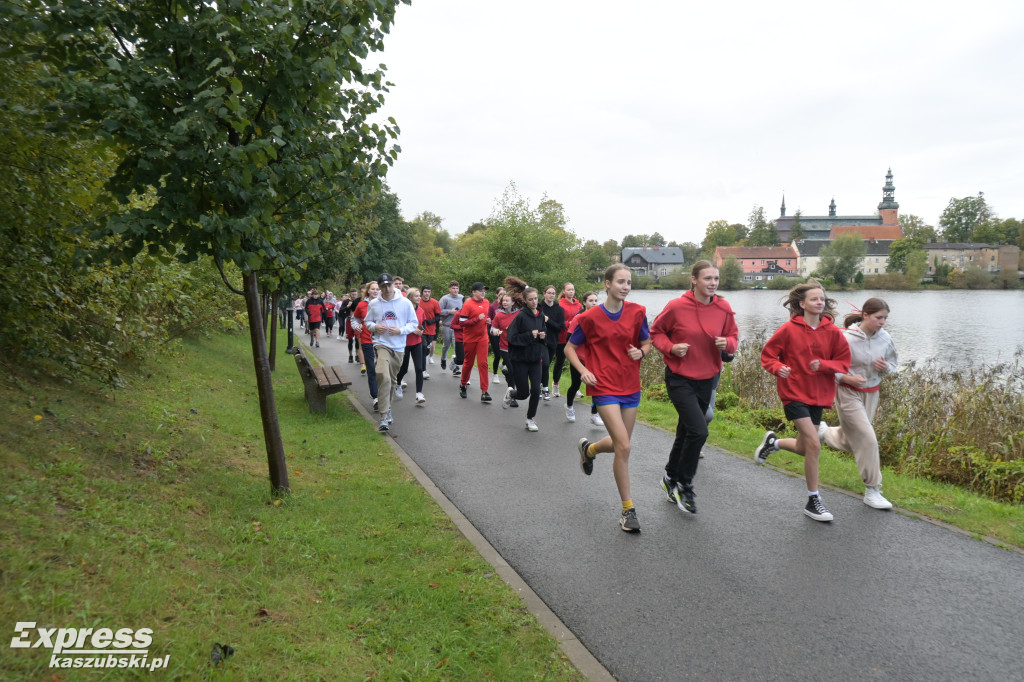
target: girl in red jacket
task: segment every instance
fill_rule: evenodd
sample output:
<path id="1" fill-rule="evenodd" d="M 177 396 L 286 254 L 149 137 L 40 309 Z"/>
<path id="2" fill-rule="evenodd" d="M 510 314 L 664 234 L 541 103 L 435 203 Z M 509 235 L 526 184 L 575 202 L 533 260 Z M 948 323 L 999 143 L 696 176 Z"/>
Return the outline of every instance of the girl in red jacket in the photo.
<path id="1" fill-rule="evenodd" d="M 558 344 L 555 350 L 555 356 L 552 369 L 553 394 L 556 398 L 560 396 L 559 384 L 565 362 L 564 349 L 570 332 L 569 328 L 573 320 L 584 308 L 583 303 L 575 298 L 575 288 L 573 283 L 566 281 L 557 301 L 564 311 L 565 321 L 565 326 L 558 336 Z M 567 404 L 571 407 L 571 400 Z"/>
<path id="2" fill-rule="evenodd" d="M 778 439 L 774 432 L 768 431 L 755 453 L 755 462 L 762 465 L 771 453 L 783 448 L 804 457 L 808 500 L 803 513 L 823 523 L 833 520 L 833 516 L 822 503 L 818 490 L 818 462 L 820 451 L 818 428 L 823 410 L 832 404 L 836 393 L 835 373 L 848 374 L 851 357 L 849 345 L 841 330 L 833 323 L 835 315 L 835 301 L 827 297 L 824 288 L 814 279 L 791 289 L 784 305 L 791 311 L 792 319 L 779 328 L 766 344 L 761 355 L 762 366 L 777 377 L 777 392 L 783 404 L 786 417 L 794 423 L 798 433 L 797 438 Z"/>
<path id="3" fill-rule="evenodd" d="M 708 423 L 705 417 L 714 391 L 714 384 L 722 366 L 722 353 L 736 353 L 738 331 L 733 310 L 728 303 L 716 295 L 720 277 L 718 268 L 705 259 L 694 264 L 691 274 L 691 290 L 668 304 L 655 320 L 651 330 L 652 343 L 662 354 L 665 365 L 665 382 L 668 395 L 678 414 L 676 434 L 661 483 L 669 501 L 677 505 L 680 510 L 690 514 L 697 513 L 693 485 L 701 450 L 708 437 Z"/>

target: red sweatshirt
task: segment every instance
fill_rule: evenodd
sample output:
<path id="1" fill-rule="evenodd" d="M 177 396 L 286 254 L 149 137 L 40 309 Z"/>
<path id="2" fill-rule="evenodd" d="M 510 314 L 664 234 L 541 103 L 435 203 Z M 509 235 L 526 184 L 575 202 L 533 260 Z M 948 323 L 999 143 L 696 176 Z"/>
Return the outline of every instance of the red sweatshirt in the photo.
<path id="1" fill-rule="evenodd" d="M 735 353 L 738 340 L 738 331 L 733 310 L 728 302 L 715 295 L 709 304 L 702 304 L 695 298 L 692 291 L 686 291 L 684 295 L 671 301 L 656 318 L 651 328 L 652 343 L 662 353 L 665 363 L 673 373 L 692 379 L 701 380 L 712 378 L 722 369 L 721 353 L 715 344 L 715 337 L 727 337 L 727 353 Z M 682 357 L 671 355 L 671 349 L 676 343 L 689 343 L 686 354 Z"/>
<path id="2" fill-rule="evenodd" d="M 787 379 L 777 378 L 777 393 L 784 404 L 798 402 L 813 406 L 827 407 L 832 405 L 836 392 L 835 373 L 848 373 L 851 358 L 851 354 L 846 337 L 829 316 L 823 316 L 817 328 L 808 326 L 802 315 L 793 317 L 779 328 L 764 346 L 761 355 L 761 364 L 770 373 L 776 375 L 781 367 L 789 366 L 791 371 Z M 812 372 L 809 367 L 810 362 L 816 359 L 822 361 L 817 370 Z"/>
<path id="3" fill-rule="evenodd" d="M 566 344 L 570 332 L 569 328 L 571 323 L 575 316 L 581 312 L 582 308 L 582 303 L 576 299 L 559 298 L 558 304 L 564 309 L 565 319 L 565 327 L 559 333 L 558 344 Z"/>
<path id="4" fill-rule="evenodd" d="M 489 302 L 485 299 L 477 301 L 471 297 L 464 300 L 463 305 L 458 315 L 463 331 L 464 343 L 470 343 L 487 337 L 487 328 L 486 319 L 489 312 Z M 480 314 L 484 316 L 481 320 Z"/>

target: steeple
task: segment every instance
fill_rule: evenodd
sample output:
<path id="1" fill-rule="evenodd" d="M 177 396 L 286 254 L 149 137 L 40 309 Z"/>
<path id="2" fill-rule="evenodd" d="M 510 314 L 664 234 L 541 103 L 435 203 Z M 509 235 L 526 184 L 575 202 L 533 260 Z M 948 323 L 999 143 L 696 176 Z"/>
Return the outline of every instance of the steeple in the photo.
<path id="1" fill-rule="evenodd" d="M 829 216 L 831 217 L 835 217 L 836 215 L 836 205 L 833 197 L 829 206 Z"/>
<path id="2" fill-rule="evenodd" d="M 783 192 L 782 199 L 780 217 L 786 217 L 786 207 L 784 194 Z"/>
<path id="3" fill-rule="evenodd" d="M 894 194 L 895 188 L 893 182 L 893 175 L 890 167 L 886 176 L 886 182 L 883 188 L 883 200 L 878 206 L 879 211 L 886 209 L 898 209 L 899 205 L 894 198 Z"/>

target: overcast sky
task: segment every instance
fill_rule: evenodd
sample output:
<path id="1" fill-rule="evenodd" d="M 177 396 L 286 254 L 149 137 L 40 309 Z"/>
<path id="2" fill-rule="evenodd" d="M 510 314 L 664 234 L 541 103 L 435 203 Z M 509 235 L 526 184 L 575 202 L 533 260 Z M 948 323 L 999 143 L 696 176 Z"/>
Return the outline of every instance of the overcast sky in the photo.
<path id="1" fill-rule="evenodd" d="M 901 214 L 914 213 L 934 226 L 951 197 L 973 196 L 980 190 L 1000 218 L 1024 218 L 1024 6 L 1020 0 L 850 2 L 722 2 L 566 0 L 416 0 L 401 6 L 382 55 L 392 86 L 384 111 L 398 120 L 402 151 L 388 178 L 407 220 L 426 210 L 439 215 L 453 236 L 489 214 L 510 180 L 535 206 L 544 193 L 563 204 L 571 227 L 582 239 L 620 239 L 627 234 L 659 232 L 669 240 L 701 242 L 709 221 L 744 222 L 755 203 L 776 218 L 784 191 L 788 214 L 825 215 L 834 196 L 840 216 L 875 214 L 888 168 L 892 168 Z"/>

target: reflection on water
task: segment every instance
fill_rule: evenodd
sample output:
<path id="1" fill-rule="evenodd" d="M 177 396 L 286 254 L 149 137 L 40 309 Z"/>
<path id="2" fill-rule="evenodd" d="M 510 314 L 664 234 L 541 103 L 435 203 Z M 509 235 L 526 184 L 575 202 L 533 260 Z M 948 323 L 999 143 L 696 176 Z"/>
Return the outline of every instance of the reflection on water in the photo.
<path id="1" fill-rule="evenodd" d="M 884 299 L 892 310 L 886 327 L 898 347 L 901 362 L 935 360 L 952 369 L 1010 361 L 1016 348 L 1024 344 L 1024 291 L 972 291 L 962 290 L 905 292 L 895 291 L 861 290 L 828 294 L 837 300 L 840 319 L 853 309 L 850 304 L 859 307 L 866 299 L 877 296 Z M 763 330 L 770 334 L 787 320 L 788 313 L 781 304 L 785 291 L 744 290 L 721 293 L 736 312 L 741 341 Z M 682 291 L 634 290 L 628 299 L 646 307 L 650 322 L 670 300 L 681 295 Z"/>

